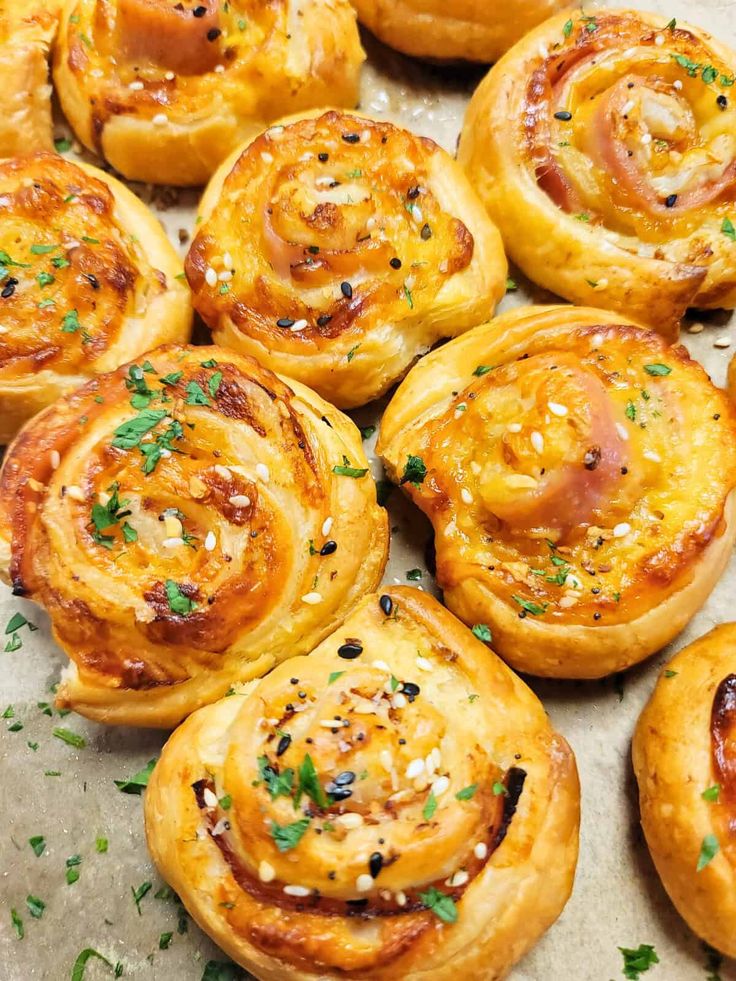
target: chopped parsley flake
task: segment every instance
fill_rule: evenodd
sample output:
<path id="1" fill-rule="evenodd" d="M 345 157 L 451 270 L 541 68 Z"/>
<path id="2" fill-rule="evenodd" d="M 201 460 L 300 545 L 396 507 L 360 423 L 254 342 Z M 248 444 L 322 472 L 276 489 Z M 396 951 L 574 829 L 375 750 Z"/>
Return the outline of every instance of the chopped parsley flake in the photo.
<path id="1" fill-rule="evenodd" d="M 433 817 L 437 807 L 437 801 L 434 794 L 431 790 L 422 811 L 423 818 L 427 821 Z"/>
<path id="2" fill-rule="evenodd" d="M 310 824 L 310 818 L 304 818 L 287 825 L 280 825 L 274 821 L 271 825 L 271 834 L 278 849 L 282 853 L 296 847 L 306 832 Z"/>
<path id="3" fill-rule="evenodd" d="M 408 455 L 403 474 L 400 480 L 400 484 L 410 483 L 417 487 L 423 483 L 427 473 L 427 469 L 421 457 L 409 454 Z"/>
<path id="4" fill-rule="evenodd" d="M 721 788 L 719 784 L 716 783 L 705 790 L 701 795 L 701 798 L 709 802 L 718 802 Z"/>
<path id="5" fill-rule="evenodd" d="M 472 799 L 476 792 L 477 788 L 477 784 L 473 784 L 465 787 L 458 791 L 455 796 L 457 800 L 463 801 Z"/>
<path id="6" fill-rule="evenodd" d="M 475 637 L 485 643 L 492 643 L 492 633 L 489 627 L 485 624 L 475 624 L 472 628 L 472 632 Z"/>
<path id="7" fill-rule="evenodd" d="M 643 369 L 650 375 L 655 377 L 659 376 L 666 376 L 670 374 L 672 370 L 669 366 L 660 363 L 646 364 Z"/>
<path id="8" fill-rule="evenodd" d="M 197 607 L 196 603 L 190 598 L 182 592 L 180 586 L 174 581 L 169 579 L 165 581 L 165 589 L 170 611 L 178 615 L 186 616 L 193 612 Z"/>
<path id="9" fill-rule="evenodd" d="M 80 749 L 84 748 L 86 745 L 86 739 L 82 736 L 66 728 L 61 727 L 53 728 L 53 736 L 73 747 Z"/>
<path id="10" fill-rule="evenodd" d="M 142 915 L 140 907 L 140 904 L 142 900 L 152 888 L 152 883 L 149 881 L 144 881 L 136 890 L 131 886 L 131 891 L 139 916 Z"/>
<path id="11" fill-rule="evenodd" d="M 732 242 L 736 242 L 736 228 L 730 218 L 724 216 L 721 226 L 721 232 L 729 238 Z"/>
<path id="12" fill-rule="evenodd" d="M 537 616 L 543 615 L 546 612 L 548 604 L 542 603 L 541 605 L 525 599 L 515 594 L 511 597 L 524 611 L 532 615 Z"/>
<path id="13" fill-rule="evenodd" d="M 655 964 L 659 963 L 659 959 L 652 945 L 641 944 L 637 949 L 619 948 L 623 958 L 623 971 L 624 977 L 633 981 L 638 981 L 641 974 L 646 972 Z"/>
<path id="14" fill-rule="evenodd" d="M 456 923 L 458 915 L 457 909 L 453 899 L 432 886 L 428 891 L 419 893 L 419 898 L 426 908 L 430 910 L 441 920 L 446 923 Z"/>
<path id="15" fill-rule="evenodd" d="M 720 845 L 717 837 L 713 834 L 708 834 L 703 838 L 696 868 L 696 872 L 701 872 L 713 860 L 720 850 Z"/>
<path id="16" fill-rule="evenodd" d="M 115 785 L 121 792 L 136 795 L 140 795 L 147 786 L 151 775 L 157 762 L 157 758 L 153 758 L 139 771 L 130 778 L 123 780 L 114 780 Z"/>

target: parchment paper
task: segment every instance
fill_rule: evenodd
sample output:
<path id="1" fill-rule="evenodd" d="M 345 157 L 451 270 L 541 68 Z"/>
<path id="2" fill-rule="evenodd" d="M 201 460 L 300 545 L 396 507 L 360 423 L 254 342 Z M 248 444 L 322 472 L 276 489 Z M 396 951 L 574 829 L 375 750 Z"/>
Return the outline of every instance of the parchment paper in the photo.
<path id="1" fill-rule="evenodd" d="M 68 980 L 77 954 L 87 946 L 124 965 L 124 978 L 199 981 L 208 960 L 227 961 L 190 920 L 187 934 L 177 933 L 178 910 L 174 902 L 153 898 L 162 884 L 147 856 L 143 833 L 141 798 L 120 793 L 112 780 L 131 775 L 161 750 L 165 733 L 99 726 L 74 715 L 49 717 L 38 704 L 52 701 L 51 690 L 65 660 L 50 639 L 46 615 L 0 586 L 0 630 L 14 612 L 20 611 L 40 627 L 35 633 L 22 629 L 23 649 L 0 655 L 0 714 L 12 704 L 15 717 L 0 720 L 0 974 L 1 981 Z M 652 981 L 699 981 L 718 973 L 723 981 L 736 981 L 736 962 L 724 962 L 718 971 L 706 967 L 706 952 L 674 910 L 660 884 L 639 830 L 635 785 L 630 762 L 630 740 L 636 718 L 653 687 L 663 661 L 682 646 L 734 615 L 735 560 L 698 616 L 669 649 L 619 679 L 598 683 L 529 682 L 576 752 L 583 788 L 583 816 L 580 858 L 574 894 L 560 920 L 512 974 L 514 981 L 606 981 L 623 977 L 619 948 L 653 943 L 661 962 L 644 976 Z M 370 62 L 365 68 L 362 107 L 373 114 L 400 122 L 454 150 L 464 107 L 483 71 L 425 67 L 393 53 L 365 37 Z M 419 566 L 425 571 L 420 586 L 432 588 L 423 554 L 430 527 L 395 491 L 389 503 L 394 534 L 386 582 L 406 582 L 406 571 Z M 696 22 L 736 48 L 736 0 L 640 0 L 638 6 Z M 720 385 L 736 347 L 736 320 L 717 314 L 709 317 L 702 333 L 684 333 L 683 340 Z M 191 229 L 196 195 L 137 186 L 136 190 L 152 204 L 178 247 L 178 229 Z M 552 299 L 512 272 L 521 289 L 507 296 L 500 308 Z M 60 725 L 86 737 L 86 748 L 75 749 L 52 735 Z M 42 919 L 33 919 L 25 905 L 29 893 L 46 902 Z M 66 859 L 80 854 L 79 881 L 66 884 Z M 361 425 L 378 421 L 382 404 L 352 414 Z M 112 977 L 105 965 L 90 961 L 86 981 Z M 25 938 L 19 941 L 11 924 L 11 907 L 23 918 Z M 27 840 L 39 834 L 46 838 L 45 852 L 36 858 Z M 149 881 L 153 884 L 137 910 L 131 890 Z M 172 931 L 170 948 L 159 951 L 159 935 Z M 94 840 L 106 836 L 109 851 L 99 855 Z M 721 338 L 734 338 L 732 349 L 713 346 Z M 373 461 L 374 476 L 381 477 L 380 464 Z M 8 731 L 18 721 L 23 729 Z"/>

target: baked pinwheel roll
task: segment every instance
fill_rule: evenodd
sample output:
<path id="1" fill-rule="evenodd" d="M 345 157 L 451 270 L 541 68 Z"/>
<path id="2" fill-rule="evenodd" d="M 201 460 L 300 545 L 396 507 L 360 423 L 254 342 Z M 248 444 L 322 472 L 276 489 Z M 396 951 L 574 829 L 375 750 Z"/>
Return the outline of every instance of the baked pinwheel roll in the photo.
<path id="1" fill-rule="evenodd" d="M 8 451 L 0 475 L 0 563 L 16 595 L 25 595 L 47 608 L 56 639 L 72 661 L 58 690 L 57 703 L 104 722 L 171 727 L 194 709 L 224 695 L 232 684 L 261 675 L 282 658 L 309 650 L 345 618 L 363 595 L 377 585 L 385 563 L 388 537 L 386 513 L 379 505 L 355 425 L 299 383 L 287 384 L 252 360 L 212 347 L 167 346 L 90 383 L 49 407 L 24 428 Z"/>
<path id="2" fill-rule="evenodd" d="M 525 0 L 520 4 L 503 5 L 482 0 L 455 0 L 450 4 L 435 0 L 352 0 L 360 21 L 382 41 L 405 54 L 443 60 L 494 61 L 526 33 L 566 4 L 562 0 Z"/>
<path id="3" fill-rule="evenodd" d="M 736 957 L 736 623 L 724 623 L 680 652 L 665 668 L 637 726 L 633 742 L 633 761 L 638 782 L 642 825 L 651 854 L 664 886 L 676 908 L 697 935 L 728 956 Z"/>
<path id="4" fill-rule="evenodd" d="M 355 407 L 382 395 L 433 344 L 488 319 L 505 291 L 507 266 L 500 237 L 456 162 L 435 143 L 387 123 L 356 115 L 333 111 L 290 120 L 271 128 L 225 162 L 207 187 L 200 209 L 204 217 L 185 264 L 196 307 L 220 344 L 257 357 L 264 365 L 308 384 L 339 407 Z"/>
<path id="5" fill-rule="evenodd" d="M 668 347 L 658 335 L 602 310 L 566 307 L 526 307 L 508 313 L 431 353 L 410 372 L 385 411 L 378 446 L 389 475 L 430 518 L 434 528 L 438 580 L 447 606 L 468 624 L 491 627 L 494 647 L 516 670 L 560 678 L 597 678 L 633 665 L 669 642 L 701 606 L 723 570 L 735 538 L 733 487 L 736 483 L 736 410 L 682 346 Z"/>
<path id="6" fill-rule="evenodd" d="M 508 254 L 532 280 L 573 302 L 594 304 L 625 313 L 674 340 L 685 308 L 736 307 L 736 252 L 733 238 L 736 221 L 736 99 L 734 92 L 736 54 L 699 30 L 648 12 L 597 9 L 589 14 L 569 11 L 553 18 L 525 37 L 495 66 L 473 95 L 462 134 L 458 156 L 502 233 Z"/>
<path id="7" fill-rule="evenodd" d="M 578 851 L 579 789 L 573 753 L 552 727 L 537 697 L 435 600 L 406 586 L 365 598 L 353 615 L 308 656 L 290 659 L 253 686 L 194 714 L 169 740 L 149 782 L 145 803 L 147 841 L 155 863 L 203 929 L 235 960 L 262 981 L 284 979 L 451 979 L 464 970 L 473 979 L 499 980 L 557 918 L 570 895 Z"/>
<path id="8" fill-rule="evenodd" d="M 54 80 L 61 104 L 79 139 L 130 179 L 178 185 L 204 184 L 221 162 L 236 146 L 282 115 L 326 104 L 353 107 L 358 100 L 360 70 L 364 57 L 350 0 L 271 0 L 267 3 L 239 0 L 78 0 L 66 4 L 54 57 Z"/>
<path id="9" fill-rule="evenodd" d="M 3 96 L 3 111 L 0 117 L 0 158 L 40 150 L 52 150 L 51 86 L 49 80 L 49 65 L 50 47 L 56 33 L 61 0 L 6 0 L 0 8 L 0 86 Z"/>
<path id="10" fill-rule="evenodd" d="M 91 166 L 71 162 L 55 154 L 45 152 L 0 162 L 0 443 L 7 443 L 25 421 L 60 396 L 84 383 L 91 376 L 106 372 L 162 343 L 188 340 L 192 321 L 189 292 L 182 280 L 182 265 L 158 221 L 138 198 L 115 179 Z"/>

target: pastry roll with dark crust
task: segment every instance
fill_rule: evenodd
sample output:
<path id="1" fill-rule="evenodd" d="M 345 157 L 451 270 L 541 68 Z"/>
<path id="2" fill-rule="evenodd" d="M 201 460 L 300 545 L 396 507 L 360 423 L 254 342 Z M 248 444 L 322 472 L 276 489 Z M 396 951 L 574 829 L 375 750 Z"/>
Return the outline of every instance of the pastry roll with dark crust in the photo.
<path id="1" fill-rule="evenodd" d="M 191 304 L 180 261 L 161 226 L 147 207 L 116 179 L 90 165 L 73 163 L 58 155 L 45 152 L 0 162 L 0 444 L 9 442 L 26 419 L 94 376 L 111 370 L 162 343 L 188 341 L 191 327 Z"/>
<path id="2" fill-rule="evenodd" d="M 53 148 L 51 101 L 52 88 L 49 79 L 50 50 L 58 27 L 59 9 L 63 0 L 1 0 L 0 5 L 0 89 L 3 99 L 3 111 L 0 117 L 0 158 Z"/>
<path id="3" fill-rule="evenodd" d="M 736 623 L 724 623 L 682 650 L 662 671 L 655 690 L 638 723 L 633 742 L 633 761 L 638 782 L 642 825 L 655 866 L 670 897 L 680 914 L 697 935 L 730 958 L 736 956 Z"/>
<path id="4" fill-rule="evenodd" d="M 203 184 L 232 149 L 287 112 L 295 112 L 326 104 L 353 107 L 358 100 L 360 70 L 364 57 L 350 0 L 183 0 L 78 0 L 66 4 L 54 60 L 54 80 L 62 107 L 80 140 L 130 179 L 178 185 Z"/>
<path id="5" fill-rule="evenodd" d="M 379 582 L 388 552 L 387 513 L 378 504 L 356 426 L 306 387 L 281 380 L 251 359 L 216 348 L 168 346 L 95 380 L 55 403 L 28 424 L 8 450 L 0 476 L 0 567 L 17 595 L 29 596 L 49 612 L 55 637 L 72 662 L 58 690 L 57 703 L 104 722 L 171 728 L 194 709 L 225 695 L 231 685 L 260 675 L 284 658 L 310 650 L 351 612 L 361 597 Z"/>
<path id="6" fill-rule="evenodd" d="M 214 175 L 200 206 L 204 217 L 185 263 L 197 310 L 211 328 L 216 342 L 254 356 L 270 368 L 303 381 L 342 409 L 363 404 L 386 392 L 416 359 L 440 339 L 457 334 L 487 319 L 506 290 L 506 263 L 500 236 L 455 160 L 433 142 L 388 123 L 353 114 L 331 111 L 283 121 L 231 156 Z"/>
<path id="7" fill-rule="evenodd" d="M 495 649 L 516 669 L 539 675 L 566 678 L 595 678 L 624 669 L 664 646 L 682 629 L 706 599 L 726 565 L 736 533 L 733 489 L 736 484 L 736 409 L 682 346 L 669 347 L 660 336 L 607 311 L 566 306 L 520 308 L 473 330 L 428 355 L 407 376 L 385 411 L 378 446 L 390 476 L 428 516 L 434 525 L 438 580 L 448 606 L 468 624 L 487 624 L 492 629 Z"/>
<path id="8" fill-rule="evenodd" d="M 578 851 L 579 787 L 573 754 L 563 738 L 555 733 L 538 699 L 497 657 L 430 596 L 402 586 L 366 597 L 347 621 L 308 656 L 294 658 L 244 690 L 194 714 L 168 741 L 150 781 L 145 800 L 146 836 L 155 863 L 198 923 L 229 955 L 261 981 L 336 979 L 448 981 L 461 972 L 478 981 L 499 980 L 557 918 L 570 895 Z"/>
<path id="9" fill-rule="evenodd" d="M 495 0 L 453 0 L 449 3 L 438 0 L 352 0 L 360 21 L 385 43 L 406 54 L 433 59 L 490 62 L 497 60 L 506 50 L 538 24 L 566 5 L 564 0 L 525 0 L 521 3 L 502 4 Z"/>
<path id="10" fill-rule="evenodd" d="M 508 254 L 532 280 L 573 302 L 617 310 L 675 340 L 685 308 L 736 307 L 736 99 L 734 92 L 736 54 L 701 30 L 655 14 L 629 10 L 604 9 L 560 14 L 527 35 L 495 66 L 473 95 L 460 141 L 459 158 L 502 233 Z"/>

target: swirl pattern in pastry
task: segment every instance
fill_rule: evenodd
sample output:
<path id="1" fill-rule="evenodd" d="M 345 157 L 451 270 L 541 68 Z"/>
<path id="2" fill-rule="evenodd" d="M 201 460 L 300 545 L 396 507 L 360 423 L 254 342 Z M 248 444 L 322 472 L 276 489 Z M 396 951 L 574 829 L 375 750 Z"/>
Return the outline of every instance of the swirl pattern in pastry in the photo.
<path id="1" fill-rule="evenodd" d="M 55 154 L 45 152 L 0 162 L 0 443 L 7 443 L 27 419 L 95 374 L 104 373 L 162 343 L 188 340 L 192 320 L 189 292 L 182 280 L 181 264 L 163 229 L 145 205 L 118 181 L 94 167 L 73 163 Z"/>
<path id="2" fill-rule="evenodd" d="M 682 346 L 668 347 L 661 337 L 605 311 L 567 307 L 527 307 L 506 314 L 431 353 L 409 373 L 384 414 L 378 448 L 390 475 L 434 523 L 438 579 L 448 606 L 468 624 L 489 624 L 497 651 L 518 670 L 555 677 L 596 678 L 632 665 L 669 642 L 704 602 L 726 564 L 735 536 L 732 493 L 736 480 L 736 411 Z"/>
<path id="3" fill-rule="evenodd" d="M 206 932 L 261 981 L 285 978 L 450 979 L 460 970 L 477 979 L 500 979 L 556 919 L 570 894 L 578 849 L 579 790 L 573 753 L 551 726 L 538 699 L 469 631 L 427 594 L 404 587 L 366 597 L 352 616 L 307 657 L 293 658 L 246 691 L 195 713 L 170 739 L 148 785 L 145 809 L 148 844 L 158 868 Z"/>
<path id="4" fill-rule="evenodd" d="M 0 476 L 0 561 L 15 593 L 36 600 L 49 611 L 55 637 L 72 661 L 57 693 L 58 702 L 100 721 L 169 727 L 194 709 L 224 695 L 233 683 L 257 676 L 285 657 L 308 650 L 346 617 L 360 597 L 379 582 L 387 554 L 387 513 L 379 507 L 356 427 L 335 409 L 298 383 L 288 385 L 252 360 L 217 348 L 169 346 L 93 381 L 49 407 L 26 426 L 9 449 Z"/>
<path id="5" fill-rule="evenodd" d="M 736 307 L 736 203 L 736 99 L 734 89 L 736 54 L 698 29 L 650 13 L 622 10 L 602 10 L 556 16 L 525 37 L 493 68 L 471 99 L 458 156 L 500 229 L 509 255 L 533 281 L 576 303 L 590 303 L 620 311 L 674 339 L 685 308 Z"/>
<path id="6" fill-rule="evenodd" d="M 687 647 L 667 664 L 638 723 L 633 742 L 633 761 L 638 782 L 642 825 L 655 866 L 672 901 L 694 932 L 708 943 L 730 957 L 736 956 L 736 623 L 722 624 Z"/>
<path id="7" fill-rule="evenodd" d="M 326 104 L 351 107 L 357 103 L 360 70 L 364 57 L 350 0 L 215 0 L 176 2 L 172 0 L 78 0 L 65 8 L 54 58 L 54 80 L 61 104 L 79 139 L 129 179 L 181 185 L 203 184 L 232 149 L 286 112 L 295 112 Z"/>
<path id="8" fill-rule="evenodd" d="M 212 329 L 216 342 L 254 356 L 271 368 L 302 381 L 342 408 L 360 405 L 382 394 L 403 375 L 412 362 L 443 337 L 452 336 L 487 319 L 505 290 L 506 262 L 499 235 L 457 164 L 436 144 L 386 122 L 331 110 L 274 126 L 224 163 L 206 191 L 201 208 L 204 218 L 187 258 L 186 269 L 197 310 Z"/>
<path id="9" fill-rule="evenodd" d="M 524 0 L 523 4 L 503 5 L 482 0 L 455 0 L 450 4 L 437 0 L 352 0 L 360 21 L 372 31 L 381 41 L 406 54 L 433 59 L 491 62 L 496 60 L 522 36 L 565 5 L 564 0 Z"/>

